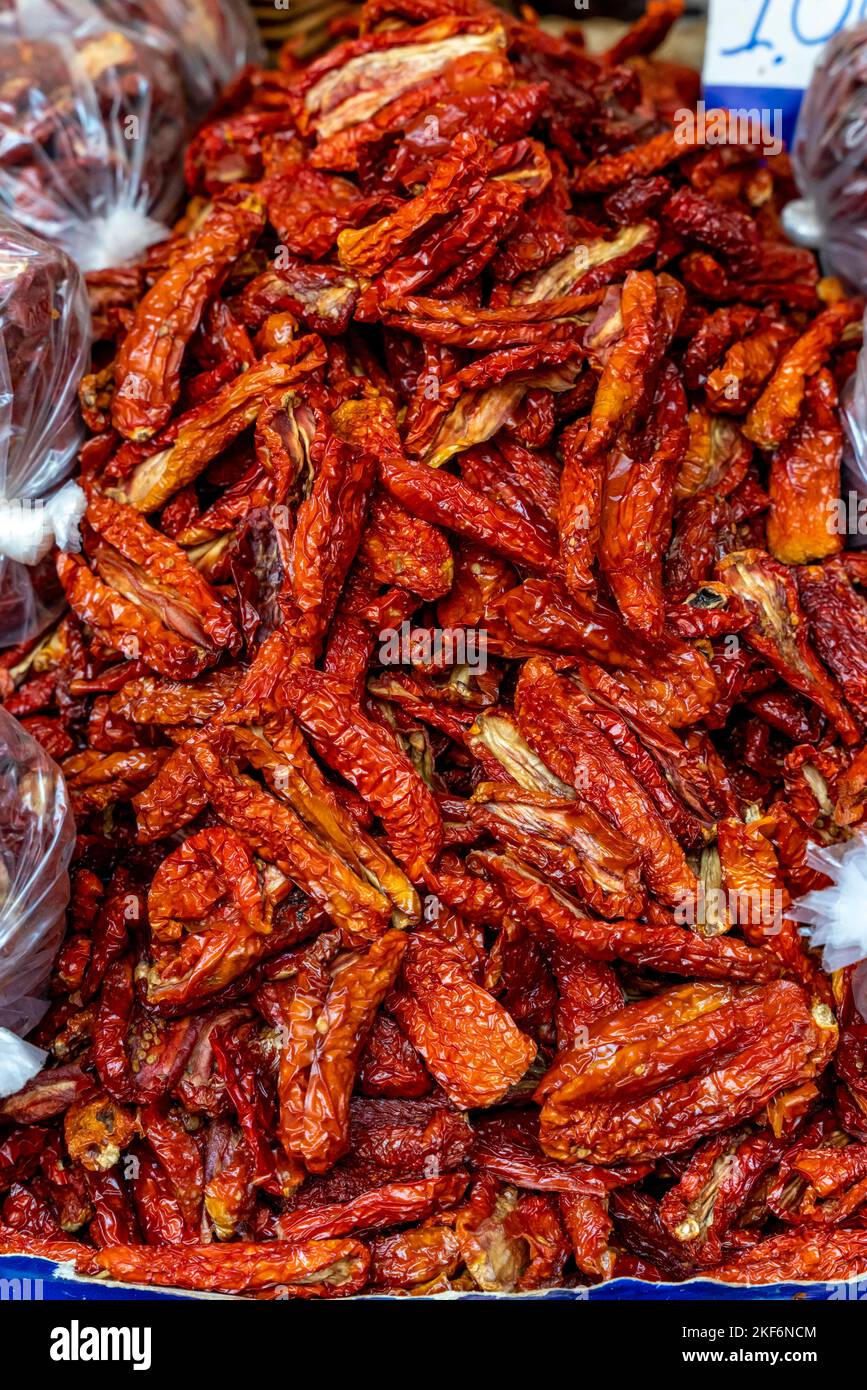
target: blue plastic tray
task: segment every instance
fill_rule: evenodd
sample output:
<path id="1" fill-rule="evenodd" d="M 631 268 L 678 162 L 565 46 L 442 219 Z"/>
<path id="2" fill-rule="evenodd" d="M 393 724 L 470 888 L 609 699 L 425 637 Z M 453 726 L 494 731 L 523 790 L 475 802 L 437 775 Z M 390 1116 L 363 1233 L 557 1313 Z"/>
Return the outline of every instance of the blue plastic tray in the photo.
<path id="1" fill-rule="evenodd" d="M 867 1285 L 863 1279 L 846 1284 L 818 1283 L 785 1283 L 757 1286 L 737 1286 L 699 1279 L 677 1284 L 655 1284 L 629 1279 L 618 1279 L 587 1289 L 556 1289 L 515 1296 L 521 1298 L 581 1301 L 758 1301 L 777 1300 L 854 1301 L 865 1296 Z M 75 1275 L 70 1268 L 45 1259 L 21 1256 L 2 1256 L 0 1260 L 0 1281 L 22 1281 L 9 1287 L 3 1283 L 1 1297 L 78 1301 L 97 1300 L 223 1300 L 226 1296 L 166 1290 L 85 1278 Z M 502 1295 L 480 1293 L 444 1295 L 449 1299 L 469 1300 L 498 1298 Z M 356 1297 L 381 1299 L 384 1295 L 362 1295 Z"/>

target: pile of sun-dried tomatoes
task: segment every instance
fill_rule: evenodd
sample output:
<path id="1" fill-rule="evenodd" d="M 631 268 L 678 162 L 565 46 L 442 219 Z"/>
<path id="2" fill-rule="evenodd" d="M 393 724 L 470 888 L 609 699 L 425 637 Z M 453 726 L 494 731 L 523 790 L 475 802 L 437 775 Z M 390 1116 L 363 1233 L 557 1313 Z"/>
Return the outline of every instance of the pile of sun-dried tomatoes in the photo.
<path id="1" fill-rule="evenodd" d="M 867 1028 L 854 1008 L 848 971 L 828 977 L 786 913 L 792 898 L 825 882 L 805 861 L 807 844 L 845 841 L 862 814 L 867 778 L 867 559 L 844 546 L 837 393 L 855 363 L 863 307 L 781 235 L 779 210 L 794 191 L 787 159 L 680 120 L 698 97 L 695 74 L 650 58 L 679 8 L 662 0 L 606 55 L 473 0 L 370 0 L 321 59 L 243 75 L 188 149 L 189 204 L 173 235 L 137 265 L 89 277 L 99 342 L 80 396 L 90 431 L 80 470 L 89 498 L 82 553 L 58 558 L 70 612 L 42 643 L 5 656 L 6 703 L 63 767 L 79 828 L 68 929 L 36 1042 L 51 1052 L 44 1072 L 0 1107 L 0 1250 L 75 1256 L 81 1271 L 141 1282 L 269 1296 L 581 1286 L 622 1275 L 654 1280 L 842 1279 L 867 1267 Z"/>

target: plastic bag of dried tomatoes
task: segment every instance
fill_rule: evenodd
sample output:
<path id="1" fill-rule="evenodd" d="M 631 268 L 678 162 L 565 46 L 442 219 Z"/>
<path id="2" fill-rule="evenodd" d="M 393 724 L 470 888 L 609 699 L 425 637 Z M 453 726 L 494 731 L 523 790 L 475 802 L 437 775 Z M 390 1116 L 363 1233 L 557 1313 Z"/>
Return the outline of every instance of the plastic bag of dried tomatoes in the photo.
<path id="1" fill-rule="evenodd" d="M 841 277 L 861 293 L 867 292 L 867 22 L 838 33 L 823 50 L 800 109 L 792 150 L 793 168 L 802 197 L 785 207 L 783 217 L 786 231 L 794 240 L 817 249 L 826 272 Z M 845 388 L 841 402 L 847 438 L 843 483 L 857 495 L 853 516 L 867 515 L 863 504 L 867 495 L 867 353 L 861 351 L 856 369 Z M 857 547 L 867 545 L 867 536 L 857 529 L 850 542 Z"/>
<path id="2" fill-rule="evenodd" d="M 105 10 L 118 23 L 137 29 L 144 27 L 156 29 L 178 44 L 182 75 L 191 117 L 195 120 L 202 119 L 214 105 L 221 93 L 248 64 L 262 62 L 264 57 L 258 30 L 246 0 L 108 0 Z"/>
<path id="3" fill-rule="evenodd" d="M 88 0 L 18 0 L 0 18 L 0 207 L 24 225 L 62 247 L 85 272 L 123 263 L 165 236 L 182 188 L 181 157 L 187 122 L 186 103 L 177 68 L 177 53 L 166 37 L 154 31 L 126 29 L 103 16 Z"/>
<path id="4" fill-rule="evenodd" d="M 856 369 L 847 382 L 841 397 L 841 405 L 847 444 L 844 453 L 844 483 L 847 477 L 861 494 L 863 505 L 855 507 L 853 515 L 858 534 L 852 537 L 852 544 L 861 547 L 867 545 L 867 503 L 863 500 L 867 491 L 867 352 L 863 347 L 858 355 Z M 864 331 L 867 336 L 867 314 L 864 315 Z"/>
<path id="5" fill-rule="evenodd" d="M 84 496 L 77 484 L 63 481 L 72 469 L 81 437 L 76 385 L 88 367 L 90 314 L 82 276 L 62 251 L 0 214 L 0 631 L 4 645 L 19 643 L 39 632 L 58 610 L 62 598 L 47 557 L 54 543 L 77 549 L 77 524 L 84 509 Z"/>
<path id="6" fill-rule="evenodd" d="M 47 1006 L 41 998 L 62 935 L 69 890 L 68 868 L 74 844 L 75 830 L 63 776 L 43 748 L 7 712 L 0 708 L 0 1096 L 13 1093 L 40 1068 L 44 1054 L 21 1039 L 38 1021 Z"/>
<path id="7" fill-rule="evenodd" d="M 802 198 L 785 208 L 784 224 L 789 235 L 818 249 L 827 270 L 843 277 L 862 292 L 867 291 L 867 22 L 838 33 L 823 50 L 800 109 L 792 150 L 793 167 Z"/>
<path id="8" fill-rule="evenodd" d="M 803 197 L 784 208 L 783 222 L 790 237 L 817 250 L 827 273 L 840 276 L 861 293 L 867 293 L 867 22 L 838 33 L 823 50 L 800 109 L 792 150 L 794 172 Z M 838 846 L 809 846 L 807 863 L 828 876 L 831 886 L 809 893 L 792 907 L 792 916 L 804 924 L 814 947 L 823 949 L 825 969 L 833 971 L 866 959 L 867 945 L 863 901 L 867 870 L 867 839 L 862 831 Z M 845 434 L 842 486 L 847 547 L 867 547 L 867 352 L 862 345 L 854 371 L 842 390 L 840 405 Z M 862 1016 L 867 1016 L 867 975 L 861 966 L 856 1001 Z"/>

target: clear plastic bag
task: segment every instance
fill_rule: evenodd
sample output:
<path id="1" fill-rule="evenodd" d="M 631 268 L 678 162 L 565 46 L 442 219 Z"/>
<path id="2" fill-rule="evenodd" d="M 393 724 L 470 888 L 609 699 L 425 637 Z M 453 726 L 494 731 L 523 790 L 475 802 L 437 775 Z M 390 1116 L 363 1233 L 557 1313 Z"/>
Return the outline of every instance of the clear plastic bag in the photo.
<path id="1" fill-rule="evenodd" d="M 145 26 L 157 29 L 178 44 L 182 73 L 191 117 L 195 122 L 204 117 L 214 105 L 222 90 L 249 64 L 264 62 L 264 53 L 255 22 L 246 0 L 108 0 L 104 8 L 116 22 L 131 27 Z"/>
<path id="2" fill-rule="evenodd" d="M 867 293 L 867 23 L 861 23 L 838 33 L 822 51 L 800 109 L 792 150 L 793 169 L 802 197 L 788 204 L 783 212 L 784 227 L 791 238 L 818 251 L 825 272 L 842 277 L 857 292 Z M 856 370 L 845 387 L 841 401 L 846 438 L 843 478 L 844 499 L 854 493 L 854 517 L 861 518 L 867 493 L 867 351 L 861 349 Z M 847 536 L 847 544 L 856 548 L 867 545 L 859 523 Z"/>
<path id="3" fill-rule="evenodd" d="M 823 967 L 830 973 L 867 958 L 867 924 L 863 909 L 864 898 L 867 887 L 867 839 L 860 830 L 848 841 L 825 847 L 810 842 L 806 851 L 806 861 L 809 867 L 826 875 L 831 881 L 830 886 L 809 892 L 794 902 L 788 911 L 792 919 L 804 924 L 804 931 L 814 949 L 823 949 Z"/>
<path id="4" fill-rule="evenodd" d="M 826 273 L 841 276 L 855 292 L 867 293 L 867 22 L 839 32 L 822 51 L 800 109 L 792 150 L 794 172 L 802 198 L 787 205 L 783 212 L 784 227 L 792 239 L 817 250 Z M 832 879 L 829 887 L 808 893 L 791 906 L 790 916 L 803 924 L 813 948 L 822 948 L 825 970 L 833 971 L 867 958 L 867 919 L 863 910 L 867 882 L 867 836 L 858 830 L 851 840 L 834 846 L 808 845 L 806 862 Z M 867 350 L 862 346 L 856 366 L 841 395 L 841 412 L 845 433 L 842 484 L 847 519 L 846 548 L 867 545 L 861 521 L 867 510 Z M 858 1007 L 867 1018 L 867 969 L 858 967 Z"/>
<path id="5" fill-rule="evenodd" d="M 42 1054 L 15 1035 L 27 1033 L 39 1020 L 48 1005 L 41 997 L 62 937 L 69 894 L 68 867 L 74 847 L 75 829 L 62 774 L 39 744 L 13 718 L 0 707 L 0 1094 L 13 1094 L 39 1067 Z"/>
<path id="6" fill-rule="evenodd" d="M 0 205 L 18 221 L 65 249 L 84 271 L 122 264 L 166 236 L 182 189 L 182 153 L 187 123 L 186 103 L 178 71 L 178 53 L 166 37 L 152 30 L 128 30 L 112 22 L 87 0 L 18 0 L 0 18 Z"/>
<path id="7" fill-rule="evenodd" d="M 843 496 L 854 500 L 856 506 L 847 505 L 846 513 L 851 519 L 845 544 L 851 548 L 864 548 L 867 544 L 867 452 L 867 350 L 862 346 L 857 359 L 856 369 L 846 383 L 841 396 L 842 417 L 845 435 L 843 463 Z M 865 312 L 863 331 L 867 343 L 867 312 Z"/>
<path id="8" fill-rule="evenodd" d="M 55 541 L 63 548 L 76 547 L 77 526 L 85 500 L 76 483 L 61 485 L 73 466 L 82 435 L 77 396 L 78 383 L 89 363 L 90 316 L 86 290 L 78 270 L 62 251 L 0 214 L 0 642 L 8 646 L 33 636 L 55 614 L 60 595 L 42 581 L 43 575 L 30 569 L 47 555 Z"/>
<path id="9" fill-rule="evenodd" d="M 793 167 L 802 198 L 788 205 L 783 214 L 786 230 L 793 239 L 817 248 L 827 271 L 842 277 L 862 293 L 867 291 L 867 22 L 839 32 L 822 51 L 799 112 L 792 152 Z"/>

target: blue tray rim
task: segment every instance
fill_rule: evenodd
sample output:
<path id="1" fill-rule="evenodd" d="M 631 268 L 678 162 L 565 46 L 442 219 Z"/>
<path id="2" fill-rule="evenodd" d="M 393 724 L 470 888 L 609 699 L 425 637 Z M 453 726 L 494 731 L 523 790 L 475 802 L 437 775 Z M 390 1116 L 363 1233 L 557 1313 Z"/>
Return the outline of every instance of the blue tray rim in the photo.
<path id="1" fill-rule="evenodd" d="M 586 1288 L 554 1288 L 511 1294 L 480 1291 L 459 1291 L 430 1295 L 360 1294 L 341 1301 L 456 1301 L 493 1300 L 602 1302 L 617 1301 L 858 1301 L 867 1300 L 867 1272 L 848 1281 L 795 1281 L 758 1285 L 735 1285 L 700 1277 L 676 1283 L 652 1283 L 623 1277 Z M 7 1285 L 38 1284 L 38 1293 L 12 1293 L 10 1297 L 33 1297 L 45 1301 L 140 1300 L 221 1302 L 246 1300 L 239 1296 L 133 1284 L 78 1275 L 70 1262 L 58 1262 L 38 1256 L 10 1255 L 0 1257 L 0 1302 L 4 1298 Z"/>

